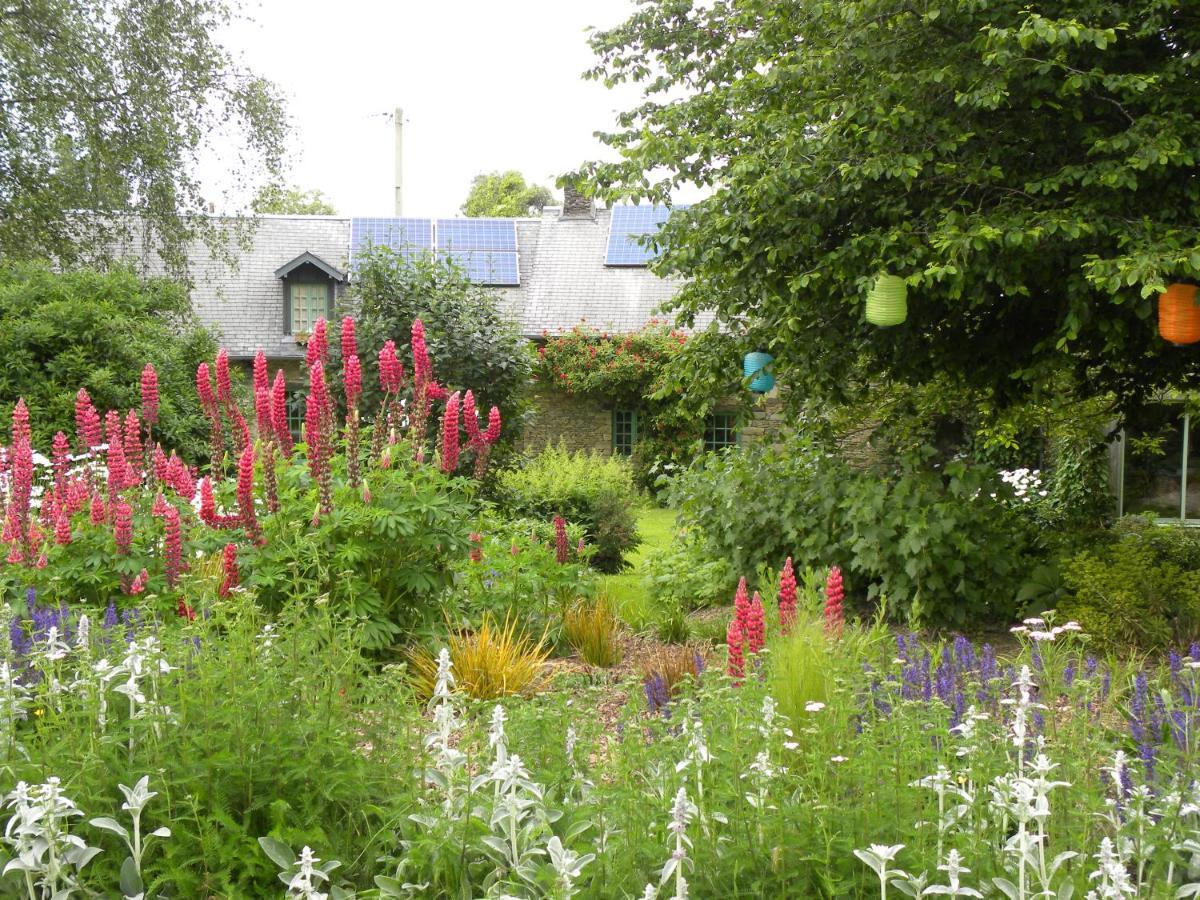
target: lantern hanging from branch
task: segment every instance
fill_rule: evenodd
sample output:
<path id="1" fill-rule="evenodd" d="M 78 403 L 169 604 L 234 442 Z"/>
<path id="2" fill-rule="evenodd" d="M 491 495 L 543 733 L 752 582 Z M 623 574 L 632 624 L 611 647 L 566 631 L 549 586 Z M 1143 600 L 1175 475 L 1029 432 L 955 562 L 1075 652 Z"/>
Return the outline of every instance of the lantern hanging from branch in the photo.
<path id="1" fill-rule="evenodd" d="M 774 375 L 766 371 L 766 367 L 774 361 L 774 357 L 768 353 L 760 351 L 746 353 L 744 358 L 743 371 L 745 377 L 751 379 L 749 387 L 752 392 L 761 394 L 769 392 L 775 385 Z"/>
<path id="2" fill-rule="evenodd" d="M 1197 294 L 1197 287 L 1190 284 L 1176 283 L 1171 285 L 1159 296 L 1158 314 L 1160 335 L 1165 339 L 1177 345 L 1191 344 L 1200 341 L 1200 298 Z"/>
<path id="3" fill-rule="evenodd" d="M 903 278 L 881 272 L 868 294 L 866 306 L 866 318 L 869 323 L 882 327 L 888 327 L 903 323 L 907 317 L 907 286 Z"/>

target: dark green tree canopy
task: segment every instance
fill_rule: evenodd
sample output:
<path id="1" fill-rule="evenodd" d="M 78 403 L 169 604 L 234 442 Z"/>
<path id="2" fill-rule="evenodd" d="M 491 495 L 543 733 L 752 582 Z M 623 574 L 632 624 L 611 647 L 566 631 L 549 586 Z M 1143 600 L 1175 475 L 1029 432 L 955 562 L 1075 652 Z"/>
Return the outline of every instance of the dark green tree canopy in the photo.
<path id="1" fill-rule="evenodd" d="M 83 270 L 60 274 L 38 264 L 9 264 L 0 267 L 0 359 L 0 411 L 6 423 L 17 400 L 23 396 L 28 406 L 36 447 L 47 456 L 55 430 L 75 436 L 74 407 L 77 390 L 85 387 L 102 416 L 109 409 L 122 412 L 141 408 L 140 377 L 145 363 L 154 363 L 158 374 L 161 403 L 156 439 L 191 461 L 207 456 L 207 427 L 194 389 L 197 365 L 212 358 L 218 348 L 212 334 L 196 322 L 187 293 L 178 283 L 163 279 L 140 279 L 125 268 L 106 272 Z"/>
<path id="2" fill-rule="evenodd" d="M 259 214 L 302 215 L 337 215 L 337 210 L 320 190 L 303 190 L 298 187 L 273 184 L 265 186 L 260 190 L 252 204 L 252 212 Z"/>
<path id="3" fill-rule="evenodd" d="M 280 167 L 287 125 L 274 87 L 242 68 L 214 36 L 231 18 L 225 0 L 25 0 L 7 5 L 0 15 L 0 253 L 12 257 L 52 257 L 66 264 L 101 258 L 114 242 L 134 234 L 159 246 L 164 260 L 175 269 L 183 269 L 185 243 L 197 235 L 216 243 L 219 233 L 201 213 L 209 209 L 195 170 L 198 156 L 218 142 L 223 164 L 235 179 L 230 188 L 252 190 L 254 183 Z M 79 213 L 86 217 L 86 238 L 81 241 Z"/>
<path id="4" fill-rule="evenodd" d="M 469 194 L 461 209 L 464 215 L 470 217 L 524 217 L 539 214 L 543 207 L 554 202 L 554 196 L 550 189 L 540 185 L 527 184 L 522 174 L 514 170 L 477 175 L 472 181 Z"/>
<path id="5" fill-rule="evenodd" d="M 641 82 L 645 101 L 619 118 L 619 130 L 602 136 L 622 159 L 586 166 L 581 175 L 599 195 L 665 198 L 682 183 L 710 189 L 710 198 L 673 217 L 660 235 L 667 248 L 659 268 L 691 278 L 676 302 L 685 320 L 703 308 L 775 355 L 777 373 L 807 396 L 843 397 L 852 386 L 888 378 L 917 384 L 946 375 L 1007 403 L 1067 379 L 1092 395 L 1111 391 L 1128 400 L 1200 376 L 1200 353 L 1169 345 L 1155 333 L 1156 295 L 1171 281 L 1200 281 L 1200 6 L 1175 0 L 1068 0 L 1040 9 L 1024 0 L 778 0 L 648 0 L 627 23 L 591 37 L 600 62 L 590 75 L 608 83 Z M 863 316 L 866 291 L 881 270 L 903 275 L 909 284 L 909 320 L 887 330 L 867 325 Z"/>

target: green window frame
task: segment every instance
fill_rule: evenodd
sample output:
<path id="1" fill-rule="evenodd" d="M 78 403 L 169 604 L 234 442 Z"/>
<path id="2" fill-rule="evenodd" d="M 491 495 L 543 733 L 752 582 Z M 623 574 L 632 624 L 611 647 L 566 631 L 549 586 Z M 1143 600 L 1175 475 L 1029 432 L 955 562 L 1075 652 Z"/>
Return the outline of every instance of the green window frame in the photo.
<path id="1" fill-rule="evenodd" d="M 632 409 L 614 409 L 612 415 L 612 449 L 614 454 L 624 456 L 631 456 L 638 437 L 638 422 L 637 411 Z"/>
<path id="2" fill-rule="evenodd" d="M 737 445 L 738 441 L 736 426 L 736 415 L 732 413 L 717 413 L 709 413 L 705 418 L 704 427 L 704 450 L 710 452 Z"/>
<path id="3" fill-rule="evenodd" d="M 287 398 L 287 418 L 289 430 L 294 440 L 301 440 L 303 427 L 306 415 L 306 406 L 307 390 L 297 386 L 289 386 Z"/>
<path id="4" fill-rule="evenodd" d="M 311 334 L 316 322 L 321 318 L 330 319 L 332 307 L 332 286 L 330 282 L 288 282 L 288 334 Z"/>

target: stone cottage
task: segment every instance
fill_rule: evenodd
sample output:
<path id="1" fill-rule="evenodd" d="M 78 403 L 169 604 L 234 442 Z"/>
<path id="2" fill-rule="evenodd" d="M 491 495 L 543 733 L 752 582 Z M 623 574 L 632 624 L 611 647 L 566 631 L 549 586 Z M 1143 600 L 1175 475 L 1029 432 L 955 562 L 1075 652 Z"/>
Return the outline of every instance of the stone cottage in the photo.
<path id="1" fill-rule="evenodd" d="M 303 385 L 304 340 L 318 319 L 332 317 L 337 302 L 352 280 L 354 253 L 367 242 L 389 244 L 400 250 L 439 253 L 455 259 L 475 282 L 490 287 L 528 340 L 535 342 L 582 324 L 613 333 L 637 331 L 661 314 L 661 307 L 679 287 L 675 280 L 659 278 L 646 267 L 652 256 L 636 238 L 656 229 L 668 214 L 664 207 L 631 206 L 597 209 L 591 201 L 568 189 L 563 207 L 546 207 L 538 219 L 438 219 L 263 215 L 245 246 L 230 247 L 237 261 L 234 266 L 198 242 L 191 252 L 192 299 L 200 320 L 217 331 L 232 360 L 247 364 L 261 348 L 273 368 L 282 366 L 299 391 Z M 555 392 L 541 392 L 536 399 L 534 416 L 523 438 L 527 447 L 563 440 L 571 448 L 629 453 L 637 436 L 637 411 L 580 401 Z M 739 436 L 732 412 L 716 412 L 705 425 L 705 447 L 715 450 L 772 427 L 771 418 L 762 414 Z M 125 247 L 125 256 L 146 258 L 135 247 Z"/>

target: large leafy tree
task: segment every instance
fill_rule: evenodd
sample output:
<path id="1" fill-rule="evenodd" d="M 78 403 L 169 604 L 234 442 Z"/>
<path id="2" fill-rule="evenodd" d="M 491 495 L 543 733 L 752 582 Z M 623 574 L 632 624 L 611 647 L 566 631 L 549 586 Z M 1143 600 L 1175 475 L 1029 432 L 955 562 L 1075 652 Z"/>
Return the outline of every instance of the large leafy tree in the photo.
<path id="1" fill-rule="evenodd" d="M 1200 280 L 1200 6 L 1175 0 L 1071 0 L 1046 6 L 1020 0 L 647 0 L 626 23 L 591 37 L 600 60 L 591 75 L 610 83 L 641 82 L 645 96 L 603 140 L 620 152 L 619 161 L 586 166 L 581 175 L 601 195 L 665 199 L 683 183 L 709 189 L 708 199 L 672 217 L 659 236 L 667 248 L 659 268 L 691 277 L 676 301 L 685 319 L 709 308 L 750 347 L 769 346 L 796 396 L 844 396 L 851 387 L 888 379 L 919 384 L 940 376 L 990 396 L 998 404 L 1052 390 L 1073 389 L 1134 399 L 1200 375 L 1200 353 L 1169 345 L 1155 334 L 1155 298 L 1168 282 Z M 864 301 L 872 279 L 881 270 L 903 275 L 909 283 L 909 321 L 882 330 L 864 322 Z"/>
<path id="2" fill-rule="evenodd" d="M 472 180 L 468 196 L 461 209 L 464 215 L 470 217 L 524 217 L 540 213 L 543 207 L 554 201 L 553 193 L 547 187 L 527 183 L 521 172 L 511 170 L 478 175 Z"/>
<path id="3" fill-rule="evenodd" d="M 243 68 L 218 41 L 215 34 L 231 17 L 225 0 L 19 0 L 0 9 L 0 253 L 10 256 L 51 256 L 66 264 L 103 256 L 127 236 L 153 241 L 173 268 L 182 269 L 186 242 L 199 234 L 216 246 L 220 232 L 200 214 L 209 208 L 196 172 L 197 159 L 209 148 L 217 149 L 237 191 L 279 170 L 287 127 L 280 103 L 272 86 Z"/>
<path id="4" fill-rule="evenodd" d="M 298 187 L 274 184 L 264 186 L 257 194 L 252 204 L 252 211 L 259 214 L 304 215 L 337 215 L 336 209 L 322 191 L 314 189 L 303 190 Z"/>

